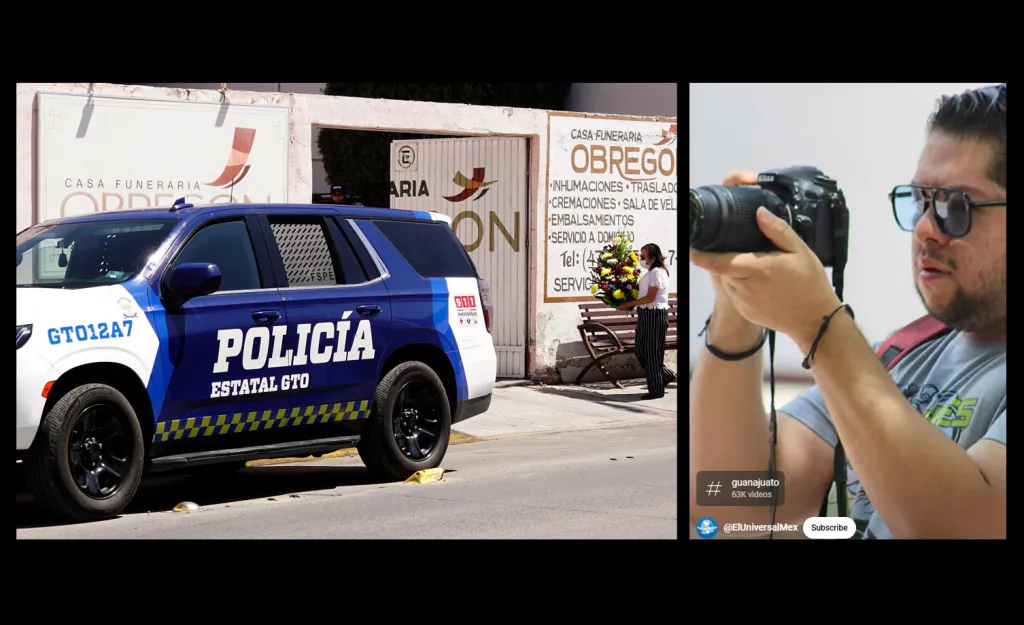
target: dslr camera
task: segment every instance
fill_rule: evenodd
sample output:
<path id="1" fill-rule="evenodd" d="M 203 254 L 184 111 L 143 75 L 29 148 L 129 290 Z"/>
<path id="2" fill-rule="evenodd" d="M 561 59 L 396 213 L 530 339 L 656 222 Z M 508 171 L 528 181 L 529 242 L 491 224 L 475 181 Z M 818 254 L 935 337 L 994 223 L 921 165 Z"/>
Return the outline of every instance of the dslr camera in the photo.
<path id="1" fill-rule="evenodd" d="M 776 246 L 762 233 L 756 221 L 756 211 L 761 205 L 791 225 L 801 238 L 814 252 L 825 267 L 841 267 L 845 265 L 848 243 L 848 210 L 844 196 L 837 183 L 816 168 L 807 165 L 766 171 L 758 174 L 756 185 L 735 186 L 711 185 L 689 190 L 689 245 L 696 250 L 715 252 L 757 252 L 778 250 Z"/>

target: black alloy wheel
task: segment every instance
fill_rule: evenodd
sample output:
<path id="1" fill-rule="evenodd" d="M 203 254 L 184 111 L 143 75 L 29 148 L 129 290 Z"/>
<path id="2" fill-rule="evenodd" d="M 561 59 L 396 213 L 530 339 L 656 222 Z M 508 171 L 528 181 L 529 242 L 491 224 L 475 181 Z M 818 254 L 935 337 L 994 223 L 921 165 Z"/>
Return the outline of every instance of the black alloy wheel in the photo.
<path id="1" fill-rule="evenodd" d="M 62 395 L 47 409 L 25 461 L 26 477 L 35 501 L 59 516 L 80 521 L 90 521 L 113 517 L 124 511 L 136 493 L 145 469 L 146 452 L 144 436 L 135 408 L 121 391 L 107 384 L 88 382 L 72 388 Z"/>
<path id="2" fill-rule="evenodd" d="M 119 491 L 129 470 L 132 447 L 131 428 L 120 411 L 103 404 L 91 404 L 80 412 L 71 428 L 68 441 L 68 460 L 71 476 L 79 490 L 87 497 L 97 500 L 107 499 Z"/>
<path id="3" fill-rule="evenodd" d="M 358 452 L 368 469 L 378 478 L 386 480 L 405 480 L 415 472 L 438 467 L 445 456 L 451 434 L 452 410 L 445 385 L 437 372 L 424 362 L 411 360 L 398 364 L 385 374 L 377 386 L 371 412 L 357 444 Z"/>
<path id="4" fill-rule="evenodd" d="M 408 459 L 415 461 L 421 461 L 429 455 L 436 446 L 441 436 L 442 426 L 438 413 L 441 403 L 434 388 L 423 380 L 413 379 L 405 383 L 399 391 L 393 414 L 393 433 L 397 446 Z"/>

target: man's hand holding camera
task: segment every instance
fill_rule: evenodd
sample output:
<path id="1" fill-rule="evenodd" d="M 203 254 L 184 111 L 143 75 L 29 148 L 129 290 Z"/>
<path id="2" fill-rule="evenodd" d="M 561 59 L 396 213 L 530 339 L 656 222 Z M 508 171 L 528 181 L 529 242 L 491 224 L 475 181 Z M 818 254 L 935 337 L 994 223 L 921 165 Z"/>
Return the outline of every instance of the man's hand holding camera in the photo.
<path id="1" fill-rule="evenodd" d="M 762 207 L 756 215 L 760 231 L 780 249 L 775 252 L 734 253 L 712 253 L 690 249 L 691 262 L 712 274 L 718 299 L 715 309 L 717 314 L 731 308 L 752 324 L 772 329 L 789 336 L 806 352 L 817 333 L 823 318 L 835 310 L 841 303 L 834 292 L 820 260 L 789 224 Z M 755 184 L 756 175 L 745 172 L 738 172 L 725 179 L 726 185 Z"/>

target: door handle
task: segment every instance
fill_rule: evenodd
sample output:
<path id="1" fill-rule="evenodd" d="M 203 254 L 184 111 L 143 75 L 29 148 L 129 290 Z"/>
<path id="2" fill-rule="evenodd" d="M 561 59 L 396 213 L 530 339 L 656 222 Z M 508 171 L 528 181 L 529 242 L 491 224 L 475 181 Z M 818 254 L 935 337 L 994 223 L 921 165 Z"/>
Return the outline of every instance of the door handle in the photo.
<path id="1" fill-rule="evenodd" d="M 377 314 L 381 312 L 381 307 L 377 305 L 362 305 L 355 308 L 355 309 L 358 314 L 365 316 L 372 316 Z"/>
<path id="2" fill-rule="evenodd" d="M 252 318 L 258 323 L 265 324 L 276 320 L 280 318 L 282 314 L 278 311 L 269 310 L 265 311 L 257 311 L 252 313 Z"/>

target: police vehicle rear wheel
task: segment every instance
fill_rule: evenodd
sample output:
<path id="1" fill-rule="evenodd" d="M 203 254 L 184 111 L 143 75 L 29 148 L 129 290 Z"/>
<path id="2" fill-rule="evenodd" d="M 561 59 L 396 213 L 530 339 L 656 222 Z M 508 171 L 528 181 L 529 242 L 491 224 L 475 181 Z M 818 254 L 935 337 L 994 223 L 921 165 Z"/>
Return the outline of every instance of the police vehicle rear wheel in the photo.
<path id="1" fill-rule="evenodd" d="M 385 375 L 376 390 L 373 412 L 357 447 L 360 457 L 371 472 L 385 479 L 404 480 L 417 471 L 438 467 L 446 452 L 451 432 L 451 412 L 445 388 L 440 378 L 428 365 L 417 361 L 408 361 L 397 366 Z"/>
<path id="2" fill-rule="evenodd" d="M 119 514 L 128 505 L 138 488 L 143 473 L 144 443 L 139 421 L 129 401 L 118 390 L 103 384 L 90 383 L 74 388 L 56 402 L 41 422 L 34 446 L 26 462 L 26 473 L 31 491 L 36 501 L 59 515 L 82 521 L 95 520 Z"/>

